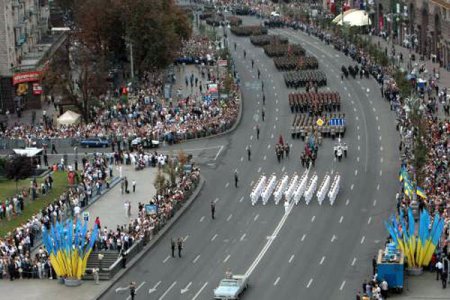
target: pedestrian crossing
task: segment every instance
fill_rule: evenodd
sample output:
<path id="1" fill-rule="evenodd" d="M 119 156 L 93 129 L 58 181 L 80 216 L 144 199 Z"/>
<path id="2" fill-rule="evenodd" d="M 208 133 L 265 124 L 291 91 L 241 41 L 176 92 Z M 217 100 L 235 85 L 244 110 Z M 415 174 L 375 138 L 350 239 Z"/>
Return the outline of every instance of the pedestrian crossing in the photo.
<path id="1" fill-rule="evenodd" d="M 302 198 L 308 206 L 315 198 L 320 206 L 327 199 L 332 207 L 339 193 L 341 182 L 341 176 L 336 172 L 333 177 L 327 172 L 319 185 L 319 177 L 316 173 L 310 174 L 310 169 L 306 169 L 300 177 L 296 172 L 289 176 L 286 172 L 279 179 L 275 173 L 271 174 L 269 178 L 264 174 L 259 177 L 252 189 L 250 196 L 251 205 L 254 206 L 260 202 L 264 207 L 272 199 L 275 205 L 279 204 L 281 200 L 289 204 L 293 202 L 298 205 Z"/>

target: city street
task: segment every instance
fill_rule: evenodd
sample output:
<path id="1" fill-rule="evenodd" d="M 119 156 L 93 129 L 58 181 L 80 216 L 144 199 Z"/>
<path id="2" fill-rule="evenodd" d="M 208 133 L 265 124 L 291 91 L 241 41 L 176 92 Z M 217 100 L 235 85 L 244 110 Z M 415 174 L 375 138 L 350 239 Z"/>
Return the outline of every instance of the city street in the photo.
<path id="1" fill-rule="evenodd" d="M 193 141 L 180 147 L 197 150 L 206 184 L 199 196 L 189 209 L 169 231 L 164 238 L 103 295 L 102 299 L 127 299 L 128 294 L 116 294 L 117 287 L 125 287 L 132 281 L 137 281 L 137 299 L 211 299 L 215 288 L 228 268 L 235 274 L 250 274 L 249 288 L 242 299 L 351 299 L 360 287 L 361 283 L 372 271 L 371 258 L 379 248 L 383 247 L 386 235 L 383 222 L 393 210 L 399 164 L 397 150 L 398 142 L 393 116 L 388 105 L 380 96 L 379 85 L 372 79 L 346 79 L 341 82 L 340 69 L 342 65 L 355 64 L 349 58 L 313 37 L 290 29 L 276 29 L 272 33 L 287 36 L 291 43 L 299 43 L 312 55 L 318 57 L 320 69 L 326 72 L 328 84 L 319 90 L 340 92 L 343 111 L 346 115 L 347 129 L 344 140 L 349 148 L 349 156 L 340 162 L 334 160 L 332 139 L 323 140 L 313 172 L 317 173 L 320 183 L 326 173 L 341 174 L 341 190 L 333 207 L 326 201 L 320 207 L 315 198 L 307 207 L 303 200 L 285 216 L 283 204 L 276 206 L 272 200 L 265 207 L 259 202 L 252 207 L 249 197 L 252 187 L 262 173 L 269 175 L 273 173 L 279 178 L 284 174 L 304 173 L 299 158 L 304 146 L 304 141 L 290 139 L 290 128 L 293 116 L 288 105 L 288 94 L 294 90 L 286 89 L 282 74 L 276 70 L 271 59 L 266 56 L 261 48 L 254 47 L 247 38 L 239 38 L 229 33 L 229 45 L 237 44 L 237 51 L 231 50 L 241 82 L 243 108 L 241 124 L 233 133 L 216 138 Z M 278 163 L 274 148 L 281 134 L 291 146 L 290 157 Z M 183 257 L 170 257 L 170 238 L 184 238 Z M 257 79 L 257 67 L 261 72 L 266 97 L 265 121 L 261 121 L 262 100 L 261 81 Z M 210 214 L 210 201 L 216 202 L 216 219 L 212 220 Z M 234 187 L 234 170 L 239 172 L 239 187 Z M 252 148 L 251 162 L 247 160 L 247 146 Z M 255 127 L 258 123 L 262 132 L 257 140 Z M 254 18 L 245 18 L 245 23 L 258 21 Z M 243 49 L 247 51 L 247 59 L 243 58 Z M 251 59 L 255 60 L 255 68 L 251 67 Z"/>

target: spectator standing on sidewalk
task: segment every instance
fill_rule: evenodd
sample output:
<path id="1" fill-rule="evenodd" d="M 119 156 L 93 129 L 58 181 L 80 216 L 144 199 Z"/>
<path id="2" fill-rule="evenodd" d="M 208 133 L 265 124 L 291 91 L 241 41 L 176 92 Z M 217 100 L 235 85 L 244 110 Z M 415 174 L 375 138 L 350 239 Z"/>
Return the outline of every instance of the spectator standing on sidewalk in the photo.
<path id="1" fill-rule="evenodd" d="M 439 280 L 440 279 L 440 275 L 442 275 L 443 265 L 441 261 L 439 260 L 436 264 L 436 280 Z"/>

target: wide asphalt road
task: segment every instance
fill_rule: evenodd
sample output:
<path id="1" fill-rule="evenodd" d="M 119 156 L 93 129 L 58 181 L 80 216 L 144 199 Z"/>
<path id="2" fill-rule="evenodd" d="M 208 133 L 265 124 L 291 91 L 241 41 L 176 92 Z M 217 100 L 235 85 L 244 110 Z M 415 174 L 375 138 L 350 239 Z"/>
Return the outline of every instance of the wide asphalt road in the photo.
<path id="1" fill-rule="evenodd" d="M 265 207 L 259 202 L 255 207 L 250 204 L 251 185 L 255 183 L 261 174 L 290 175 L 303 172 L 299 159 L 305 142 L 290 139 L 289 129 L 292 119 L 287 99 L 289 93 L 293 91 L 286 88 L 281 73 L 276 70 L 271 59 L 265 56 L 262 49 L 252 46 L 248 38 L 241 38 L 229 35 L 231 51 L 240 75 L 244 106 L 241 124 L 232 134 L 214 139 L 194 141 L 184 147 L 201 151 L 203 175 L 207 182 L 198 198 L 154 249 L 150 251 L 110 289 L 103 299 L 126 299 L 128 295 L 114 293 L 117 287 L 125 287 L 131 281 L 136 281 L 138 288 L 136 299 L 212 299 L 213 289 L 224 276 L 226 270 L 231 269 L 235 273 L 250 273 L 250 286 L 242 299 L 350 299 L 371 272 L 371 259 L 377 249 L 383 246 L 386 235 L 382 222 L 393 209 L 398 167 L 397 142 L 393 117 L 388 106 L 380 96 L 379 88 L 374 80 L 340 80 L 340 66 L 351 62 L 347 57 L 312 37 L 285 28 L 272 31 L 287 36 L 291 43 L 301 43 L 310 53 L 318 57 L 321 69 L 327 72 L 328 86 L 321 89 L 340 92 L 343 104 L 341 109 L 347 115 L 347 131 L 344 140 L 349 147 L 349 156 L 341 162 L 334 162 L 333 141 L 325 139 L 320 147 L 316 166 L 310 170 L 319 174 L 319 184 L 327 172 L 339 172 L 342 176 L 341 190 L 333 207 L 326 200 L 321 207 L 314 199 L 307 207 L 303 200 L 285 216 L 283 205 L 275 206 L 272 200 Z M 280 134 L 292 145 L 290 158 L 277 163 L 274 148 Z M 170 253 L 170 238 L 184 237 L 183 258 L 171 258 Z M 266 98 L 266 120 L 262 122 L 261 80 L 257 81 L 256 68 L 261 70 Z M 210 201 L 216 201 L 216 220 L 210 218 Z M 239 188 L 234 187 L 233 170 L 239 170 Z M 252 146 L 252 161 L 247 160 L 246 146 Z M 261 126 L 260 140 L 256 139 L 255 124 Z M 247 58 L 243 60 L 243 48 L 247 53 Z M 255 68 L 251 67 L 251 58 L 255 60 Z M 257 19 L 245 18 L 246 23 Z M 237 42 L 237 52 L 232 48 Z"/>

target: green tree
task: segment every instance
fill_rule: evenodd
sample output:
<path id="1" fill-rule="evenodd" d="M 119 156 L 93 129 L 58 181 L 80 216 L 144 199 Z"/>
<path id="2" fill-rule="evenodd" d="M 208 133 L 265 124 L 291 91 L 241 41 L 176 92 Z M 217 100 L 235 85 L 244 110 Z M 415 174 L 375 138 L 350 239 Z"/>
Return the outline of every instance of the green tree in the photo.
<path id="1" fill-rule="evenodd" d="M 34 173 L 36 167 L 32 163 L 31 159 L 23 155 L 15 155 L 8 158 L 5 163 L 5 178 L 16 181 L 16 191 L 17 189 L 17 185 L 19 180 L 25 179 L 31 177 Z"/>
<path id="2" fill-rule="evenodd" d="M 158 170 L 158 172 L 154 180 L 154 186 L 157 192 L 157 194 L 163 194 L 167 186 L 167 181 L 164 175 L 161 171 L 162 170 Z"/>

